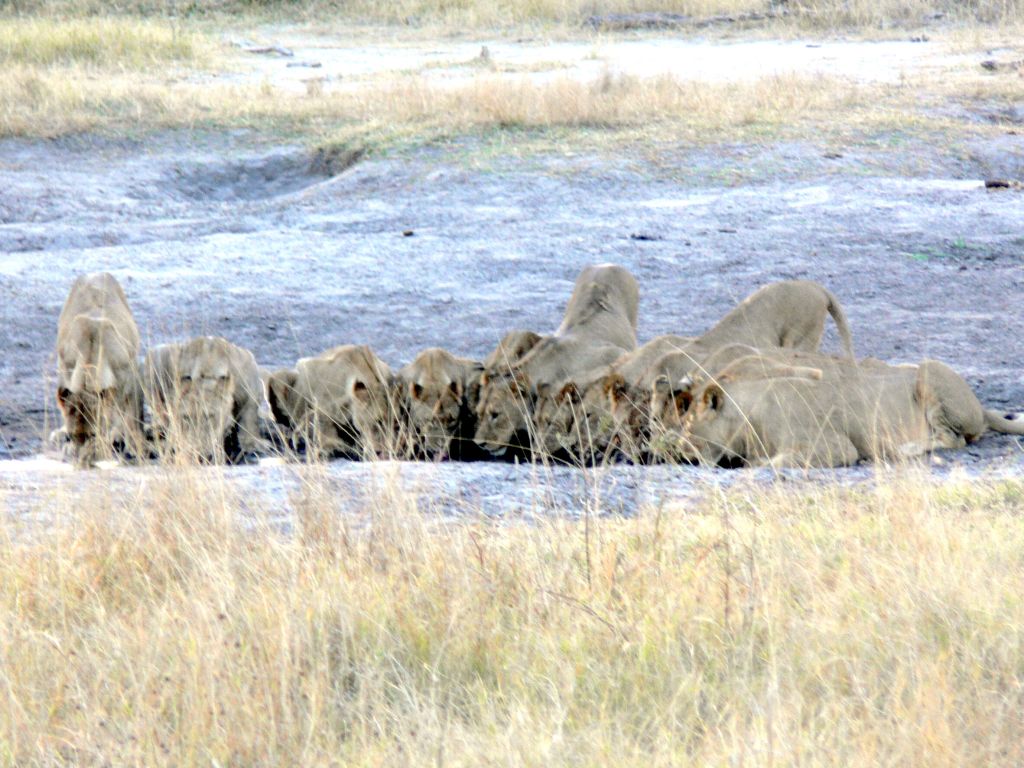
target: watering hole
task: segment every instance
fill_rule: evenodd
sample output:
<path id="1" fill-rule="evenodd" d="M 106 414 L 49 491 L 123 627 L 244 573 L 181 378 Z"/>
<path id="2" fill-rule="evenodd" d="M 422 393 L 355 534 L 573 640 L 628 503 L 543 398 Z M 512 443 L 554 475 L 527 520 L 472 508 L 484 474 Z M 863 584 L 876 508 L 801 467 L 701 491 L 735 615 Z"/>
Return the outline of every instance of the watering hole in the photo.
<path id="1" fill-rule="evenodd" d="M 111 481 L 127 488 L 162 472 L 155 466 L 79 474 L 39 459 L 45 435 L 58 424 L 52 392 L 56 319 L 75 274 L 107 269 L 122 282 L 147 346 L 196 334 L 219 334 L 253 351 L 261 365 L 272 369 L 341 343 L 367 343 L 395 369 L 429 345 L 480 358 L 512 327 L 548 332 L 557 326 L 578 270 L 589 263 L 614 262 L 631 269 L 641 285 L 640 341 L 662 333 L 698 334 L 757 287 L 775 279 L 819 280 L 839 296 L 849 316 L 858 353 L 900 363 L 939 358 L 962 374 L 987 406 L 1011 412 L 1024 406 L 1024 198 L 1020 190 L 985 190 L 983 179 L 1024 177 L 1024 138 L 1016 132 L 966 136 L 954 146 L 908 135 L 837 147 L 797 140 L 661 145 L 655 158 L 642 147 L 613 153 L 571 151 L 570 145 L 529 155 L 499 151 L 474 137 L 375 157 L 341 145 L 316 152 L 250 131 L 169 131 L 134 140 L 79 136 L 49 141 L 0 140 L 0 289 L 5 327 L 0 373 L 0 488 L 10 510 L 45 508 L 57 496 Z M 579 507 L 582 499 L 601 499 L 607 510 L 622 511 L 677 501 L 757 473 L 715 472 L 687 467 L 542 468 L 497 464 L 376 466 L 337 462 L 323 470 L 332 488 L 355 498 L 385 471 L 425 504 L 456 512 L 473 507 L 498 514 Z M 790 58 L 818 68 L 853 66 L 864 77 L 935 65 L 925 45 L 808 46 L 783 44 Z M 1019 438 L 990 435 L 969 449 L 928 459 L 919 465 L 934 475 L 1024 475 L 1024 446 Z M 208 470 L 285 507 L 301 484 L 304 469 L 267 462 L 258 467 Z M 249 77 L 299 78 L 283 61 L 253 58 Z M 551 57 L 562 49 L 519 51 L 494 44 L 494 59 Z M 815 476 L 859 483 L 872 478 L 872 467 L 856 467 Z M 728 73 L 726 61 L 754 48 L 724 47 L 704 62 Z M 458 61 L 473 51 L 442 47 L 406 54 Z M 634 61 L 618 43 L 593 58 Z M 587 50 L 569 46 L 585 70 L 594 62 Z M 362 56 L 365 68 L 379 67 L 383 57 Z M 824 348 L 839 348 L 830 327 Z M 334 49 L 338 62 L 358 52 Z M 665 61 L 688 62 L 689 50 Z M 297 45 L 296 57 L 318 54 Z"/>

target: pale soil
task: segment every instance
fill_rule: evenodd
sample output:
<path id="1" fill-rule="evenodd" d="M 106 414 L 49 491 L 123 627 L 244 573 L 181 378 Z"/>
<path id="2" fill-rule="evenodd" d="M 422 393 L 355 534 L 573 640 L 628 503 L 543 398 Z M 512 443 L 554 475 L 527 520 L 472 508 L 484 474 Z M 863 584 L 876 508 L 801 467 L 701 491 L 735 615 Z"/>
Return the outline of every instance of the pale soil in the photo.
<path id="1" fill-rule="evenodd" d="M 1013 50 L 992 49 L 982 56 L 940 39 L 894 40 L 873 42 L 800 40 L 741 40 L 645 36 L 569 41 L 468 39 L 422 42 L 353 42 L 333 36 L 319 36 L 296 30 L 271 28 L 256 33 L 258 41 L 233 35 L 226 38 L 239 52 L 231 58 L 231 71 L 211 77 L 212 81 L 266 83 L 285 92 L 302 95 L 307 92 L 306 80 L 318 80 L 324 92 L 358 89 L 369 82 L 413 74 L 432 86 L 462 85 L 488 72 L 517 81 L 527 80 L 539 84 L 558 78 L 591 81 L 607 75 L 642 77 L 667 75 L 681 80 L 718 83 L 750 81 L 769 76 L 824 76 L 861 83 L 895 83 L 905 78 L 931 78 L 946 72 L 978 67 L 979 59 L 1013 55 Z M 271 43 L 293 54 L 246 54 L 242 49 Z M 482 48 L 487 47 L 487 62 L 481 59 Z"/>

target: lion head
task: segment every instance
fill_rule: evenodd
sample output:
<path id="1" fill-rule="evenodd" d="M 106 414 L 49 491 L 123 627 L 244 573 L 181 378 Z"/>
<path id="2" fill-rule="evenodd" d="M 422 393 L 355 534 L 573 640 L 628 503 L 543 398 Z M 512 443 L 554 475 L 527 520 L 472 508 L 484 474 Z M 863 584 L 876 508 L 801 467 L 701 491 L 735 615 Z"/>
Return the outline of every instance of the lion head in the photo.
<path id="1" fill-rule="evenodd" d="M 501 456 L 511 447 L 524 448 L 529 446 L 529 431 L 531 427 L 531 416 L 536 396 L 528 376 L 519 370 L 509 371 L 492 370 L 484 372 L 481 378 L 481 392 L 477 410 L 477 426 L 473 442 L 493 455 Z"/>
<path id="2" fill-rule="evenodd" d="M 455 439 L 459 438 L 470 425 L 466 423 L 473 417 L 479 396 L 481 365 L 475 361 L 456 357 L 442 349 L 432 348 L 422 352 L 397 375 L 404 395 L 406 415 L 414 439 L 426 456 L 447 456 Z"/>

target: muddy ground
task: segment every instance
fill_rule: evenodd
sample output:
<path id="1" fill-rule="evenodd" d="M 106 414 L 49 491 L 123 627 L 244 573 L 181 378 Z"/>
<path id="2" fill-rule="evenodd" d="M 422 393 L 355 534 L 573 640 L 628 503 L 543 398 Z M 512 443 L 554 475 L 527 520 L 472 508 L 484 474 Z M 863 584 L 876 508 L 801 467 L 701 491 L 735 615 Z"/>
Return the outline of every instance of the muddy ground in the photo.
<path id="1" fill-rule="evenodd" d="M 108 269 L 121 280 L 148 344 L 200 333 L 222 335 L 253 350 L 262 366 L 276 367 L 340 343 L 368 343 L 394 367 L 427 346 L 441 345 L 463 355 L 484 356 L 506 330 L 517 327 L 548 331 L 556 327 L 576 273 L 585 264 L 614 261 L 631 269 L 641 284 L 640 340 L 665 332 L 698 334 L 749 292 L 771 280 L 803 278 L 821 281 L 841 297 L 851 321 L 858 353 L 894 361 L 943 360 L 963 374 L 985 404 L 1002 409 L 1024 409 L 1024 192 L 984 190 L 985 177 L 1024 178 L 1024 135 L 1012 132 L 950 144 L 899 135 L 839 148 L 808 142 L 661 147 L 579 155 L 571 147 L 522 158 L 479 139 L 361 160 L 350 168 L 319 162 L 305 150 L 250 133 L 215 134 L 173 133 L 132 141 L 95 138 L 0 142 L 0 277 L 5 332 L 0 363 L 0 457 L 18 460 L 39 453 L 44 432 L 54 426 L 53 349 L 57 316 L 75 274 Z M 531 468 L 455 465 L 429 470 L 440 496 L 480 499 L 492 509 L 514 509 Z M 625 468 L 600 475 L 627 493 L 619 506 L 626 509 L 715 480 L 713 472 L 688 468 Z M 969 450 L 942 456 L 933 465 L 1024 475 L 1024 441 L 990 435 Z M 47 487 L 51 471 L 6 464 L 1 474 L 9 499 Z M 580 479 L 569 471 L 545 475 L 545 493 L 569 508 Z M 288 491 L 287 468 L 238 469 L 243 482 Z M 346 488 L 377 471 L 339 463 L 335 479 Z M 866 476 L 864 467 L 836 473 L 837 478 Z M 824 346 L 838 348 L 831 328 Z M 129 480 L 138 470 L 116 470 Z"/>

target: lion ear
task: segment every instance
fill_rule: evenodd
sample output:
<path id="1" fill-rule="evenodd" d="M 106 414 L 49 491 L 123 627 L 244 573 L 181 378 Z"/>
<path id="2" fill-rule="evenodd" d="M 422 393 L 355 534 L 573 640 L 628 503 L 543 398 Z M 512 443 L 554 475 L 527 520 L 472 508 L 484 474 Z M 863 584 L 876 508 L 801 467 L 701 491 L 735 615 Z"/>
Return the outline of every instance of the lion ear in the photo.
<path id="1" fill-rule="evenodd" d="M 280 370 L 269 375 L 266 382 L 267 398 L 273 418 L 279 424 L 288 428 L 294 428 L 293 416 L 299 407 L 299 395 L 297 391 L 298 373 L 294 370 Z"/>
<path id="2" fill-rule="evenodd" d="M 422 398 L 423 392 L 423 387 L 419 383 L 415 382 L 410 382 L 409 387 L 409 391 L 412 398 L 417 400 Z"/>
<path id="3" fill-rule="evenodd" d="M 471 408 L 475 407 L 475 403 L 479 402 L 481 390 L 484 384 L 484 378 L 485 372 L 482 365 L 474 364 L 467 373 L 465 384 L 465 399 Z"/>
<path id="4" fill-rule="evenodd" d="M 528 375 L 521 371 L 514 371 L 510 378 L 510 386 L 513 392 L 523 396 L 532 395 L 535 391 Z"/>
<path id="5" fill-rule="evenodd" d="M 692 393 L 688 387 L 674 392 L 674 396 L 676 407 L 679 413 L 685 413 L 689 408 L 693 399 Z"/>
<path id="6" fill-rule="evenodd" d="M 716 411 L 720 410 L 725 401 L 725 394 L 723 389 L 717 384 L 709 384 L 705 389 L 702 396 L 702 402 L 711 410 Z"/>
<path id="7" fill-rule="evenodd" d="M 615 373 L 605 377 L 603 386 L 606 394 L 613 398 L 618 398 L 624 396 L 626 391 L 626 384 L 625 380 L 621 374 Z"/>
<path id="8" fill-rule="evenodd" d="M 569 382 L 563 386 L 558 395 L 558 401 L 565 401 L 567 398 L 571 403 L 579 404 L 582 400 L 581 394 L 575 382 Z"/>
<path id="9" fill-rule="evenodd" d="M 352 385 L 352 392 L 353 396 L 365 402 L 369 399 L 369 394 L 367 386 L 362 380 L 355 380 Z"/>

